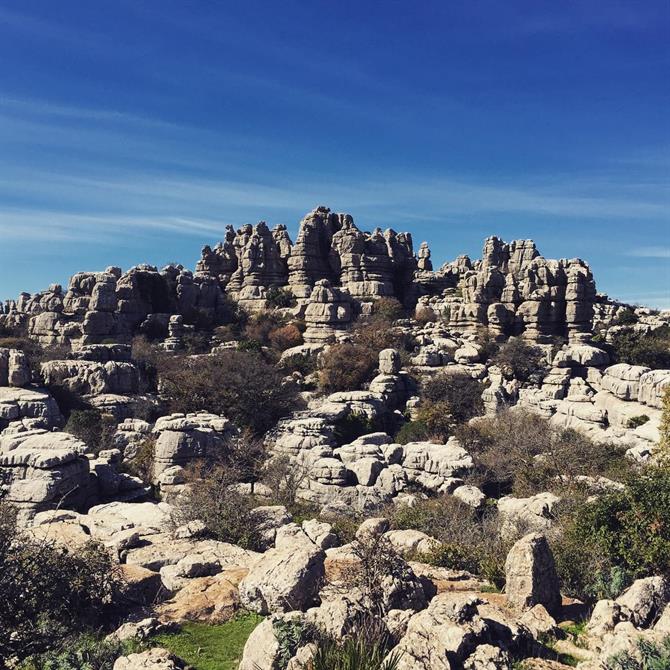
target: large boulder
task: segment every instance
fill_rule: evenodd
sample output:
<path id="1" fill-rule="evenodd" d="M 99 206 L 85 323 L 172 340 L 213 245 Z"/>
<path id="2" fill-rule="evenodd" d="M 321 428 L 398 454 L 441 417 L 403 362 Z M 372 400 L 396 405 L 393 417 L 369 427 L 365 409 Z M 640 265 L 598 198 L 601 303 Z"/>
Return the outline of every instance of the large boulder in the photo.
<path id="1" fill-rule="evenodd" d="M 297 545 L 271 549 L 265 553 L 239 585 L 241 604 L 248 609 L 263 614 L 304 610 L 313 605 L 316 601 L 324 574 L 324 552 L 315 545 L 311 547 L 302 542 Z"/>
<path id="2" fill-rule="evenodd" d="M 506 583 L 505 589 L 510 603 L 522 609 L 530 608 L 541 603 L 552 614 L 557 612 L 561 606 L 561 599 L 559 581 L 555 566 L 554 559 L 545 536 L 539 533 L 533 533 L 525 536 L 515 543 L 508 555 L 505 563 Z"/>

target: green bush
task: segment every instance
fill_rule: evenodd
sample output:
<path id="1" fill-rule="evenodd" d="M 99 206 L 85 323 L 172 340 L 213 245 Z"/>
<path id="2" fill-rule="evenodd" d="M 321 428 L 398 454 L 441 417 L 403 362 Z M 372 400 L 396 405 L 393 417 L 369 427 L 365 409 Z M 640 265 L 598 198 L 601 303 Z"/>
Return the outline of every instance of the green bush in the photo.
<path id="1" fill-rule="evenodd" d="M 492 357 L 492 361 L 495 365 L 499 366 L 505 376 L 525 381 L 529 379 L 532 374 L 542 370 L 546 367 L 546 362 L 544 353 L 540 348 L 528 344 L 520 338 L 513 337 L 499 347 L 497 351 Z"/>
<path id="2" fill-rule="evenodd" d="M 270 309 L 275 308 L 289 308 L 296 305 L 296 299 L 291 290 L 287 288 L 272 287 L 267 290 L 266 297 L 266 307 Z"/>
<path id="3" fill-rule="evenodd" d="M 640 415 L 632 417 L 628 420 L 626 425 L 630 429 L 634 429 L 641 426 L 645 424 L 650 420 L 648 415 Z"/>
<path id="4" fill-rule="evenodd" d="M 221 463 L 202 463 L 188 470 L 189 488 L 175 503 L 174 518 L 176 524 L 181 525 L 197 520 L 203 521 L 210 535 L 218 540 L 254 550 L 261 548 L 260 530 L 252 512 L 255 505 L 252 497 L 238 491 L 236 485 L 240 480 L 240 474 L 225 464 Z"/>
<path id="5" fill-rule="evenodd" d="M 400 666 L 400 654 L 391 654 L 388 659 L 384 661 L 390 649 L 385 642 L 381 641 L 371 643 L 362 638 L 356 637 L 350 637 L 341 642 L 326 638 L 317 643 L 317 650 L 311 665 L 311 670 L 397 670 Z"/>
<path id="6" fill-rule="evenodd" d="M 116 430 L 117 423 L 113 416 L 106 414 L 102 414 L 98 409 L 72 409 L 63 431 L 66 431 L 84 442 L 94 454 L 98 454 L 100 451 L 113 448 L 113 437 Z"/>
<path id="7" fill-rule="evenodd" d="M 559 572 L 566 592 L 577 597 L 593 599 L 606 596 L 613 583 L 624 585 L 633 579 L 658 574 L 670 575 L 670 469 L 666 466 L 651 466 L 642 471 L 630 476 L 623 490 L 605 495 L 591 501 L 576 504 L 561 519 L 561 531 L 554 542 L 554 551 Z"/>
<path id="8" fill-rule="evenodd" d="M 628 328 L 614 335 L 611 344 L 611 351 L 616 362 L 623 362 L 628 364 L 645 366 L 654 369 L 670 369 L 670 326 L 664 326 L 648 334 L 636 332 L 632 329 Z"/>
<path id="9" fill-rule="evenodd" d="M 101 639 L 91 634 L 85 634 L 74 638 L 64 640 L 56 649 L 31 657 L 19 665 L 18 670 L 112 670 L 116 659 L 122 656 L 139 651 L 141 647 L 140 643 L 133 641 L 123 642 Z"/>
<path id="10" fill-rule="evenodd" d="M 660 437 L 659 444 L 666 458 L 670 449 L 670 385 L 668 385 L 664 391 L 662 399 L 662 414 L 659 429 Z"/>
<path id="11" fill-rule="evenodd" d="M 402 425 L 395 437 L 395 441 L 400 444 L 407 444 L 411 442 L 417 442 L 429 440 L 431 432 L 424 421 L 416 420 L 414 421 L 409 421 Z"/>
<path id="12" fill-rule="evenodd" d="M 406 314 L 405 310 L 401 302 L 395 298 L 389 297 L 382 297 L 374 301 L 372 307 L 372 315 L 391 322 L 404 318 Z"/>
<path id="13" fill-rule="evenodd" d="M 161 392 L 167 401 L 170 411 L 187 413 L 204 410 L 227 417 L 240 427 L 246 427 L 258 434 L 262 434 L 273 426 L 280 419 L 299 407 L 298 386 L 284 378 L 281 372 L 267 362 L 259 355 L 251 352 L 227 350 L 214 355 L 194 357 L 165 357 L 159 370 Z"/>
<path id="14" fill-rule="evenodd" d="M 297 353 L 283 359 L 280 366 L 285 372 L 298 372 L 304 376 L 306 376 L 316 371 L 316 358 L 306 353 L 305 354 Z"/>
<path id="15" fill-rule="evenodd" d="M 622 652 L 608 659 L 605 664 L 606 670 L 668 670 L 670 667 L 670 636 L 668 636 L 658 643 L 640 638 L 637 642 L 637 653 L 626 652 Z"/>
<path id="16" fill-rule="evenodd" d="M 299 647 L 302 646 L 313 639 L 314 631 L 312 627 L 308 625 L 300 618 L 294 619 L 280 619 L 273 622 L 273 626 L 274 634 L 278 644 L 278 651 L 276 661 L 276 670 L 285 670 L 289 662 L 295 655 Z"/>
<path id="17" fill-rule="evenodd" d="M 359 437 L 375 432 L 378 428 L 373 420 L 362 414 L 356 413 L 350 413 L 343 418 L 336 421 L 334 425 L 335 429 L 334 433 L 337 444 L 341 446 L 352 442 Z"/>
<path id="18" fill-rule="evenodd" d="M 418 501 L 414 506 L 402 505 L 391 507 L 387 512 L 393 528 L 418 530 L 427 533 L 440 542 L 440 546 L 421 559 L 434 565 L 459 570 L 465 570 L 480 575 L 498 586 L 504 584 L 504 560 L 514 538 L 509 538 L 503 541 L 499 536 L 497 515 L 489 513 L 480 514 L 451 495 Z"/>
<path id="19" fill-rule="evenodd" d="M 459 427 L 455 433 L 463 447 L 474 457 L 475 469 L 471 479 L 489 495 L 495 497 L 511 493 L 520 496 L 533 495 L 542 491 L 553 490 L 564 493 L 567 488 L 574 492 L 584 486 L 580 482 L 580 476 L 605 476 L 617 479 L 625 475 L 631 466 L 625 456 L 625 449 L 607 443 L 595 443 L 585 436 L 572 430 L 563 430 L 552 427 L 548 420 L 534 413 L 516 407 L 498 413 L 495 417 L 479 418 L 471 424 Z"/>
<path id="20" fill-rule="evenodd" d="M 639 321 L 639 317 L 635 313 L 633 309 L 629 308 L 624 309 L 619 311 L 612 323 L 612 325 L 617 326 L 623 326 L 634 325 Z"/>
<path id="21" fill-rule="evenodd" d="M 371 348 L 356 344 L 345 343 L 332 345 L 320 356 L 319 363 L 320 370 L 319 375 L 319 384 L 321 389 L 328 393 L 357 390 L 361 388 L 364 383 L 371 380 L 378 363 L 378 354 Z"/>
<path id="22" fill-rule="evenodd" d="M 99 544 L 92 542 L 73 551 L 67 547 L 36 539 L 21 532 L 17 527 L 15 510 L 6 503 L 0 503 L 0 630 L 0 669 L 3 661 L 16 656 L 19 660 L 43 652 L 56 645 L 65 638 L 104 624 L 121 597 L 122 583 L 107 551 Z"/>
<path id="23" fill-rule="evenodd" d="M 483 404 L 481 396 L 483 389 L 482 384 L 465 373 L 442 373 L 423 383 L 421 387 L 421 401 L 427 405 L 433 403 L 445 403 L 453 420 L 457 424 L 465 423 L 471 418 L 480 414 L 483 410 Z"/>

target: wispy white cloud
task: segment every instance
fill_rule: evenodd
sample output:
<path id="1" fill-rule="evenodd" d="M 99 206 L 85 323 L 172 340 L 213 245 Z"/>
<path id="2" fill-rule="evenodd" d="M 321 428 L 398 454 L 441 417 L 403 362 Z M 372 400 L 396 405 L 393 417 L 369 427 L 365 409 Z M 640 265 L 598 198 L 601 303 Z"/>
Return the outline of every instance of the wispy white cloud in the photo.
<path id="1" fill-rule="evenodd" d="M 0 234 L 4 240 L 55 241 L 101 242 L 107 240 L 118 240 L 119 233 L 126 235 L 140 235 L 144 233 L 166 232 L 172 234 L 196 237 L 221 235 L 225 227 L 225 223 L 216 221 L 181 217 L 102 215 L 85 214 L 54 210 L 19 210 L 5 209 L 0 211 Z"/>
<path id="2" fill-rule="evenodd" d="M 640 258 L 649 258 L 670 259 L 670 246 L 655 245 L 651 246 L 639 247 L 630 251 L 627 255 Z M 670 222 L 668 225 L 668 236 L 670 236 Z"/>

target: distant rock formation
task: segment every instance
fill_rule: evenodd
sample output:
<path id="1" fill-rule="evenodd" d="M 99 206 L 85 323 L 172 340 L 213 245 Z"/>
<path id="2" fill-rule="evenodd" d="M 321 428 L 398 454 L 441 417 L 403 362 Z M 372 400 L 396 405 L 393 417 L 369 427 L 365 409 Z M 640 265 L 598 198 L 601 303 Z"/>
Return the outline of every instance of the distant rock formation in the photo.
<path id="1" fill-rule="evenodd" d="M 371 232 L 360 231 L 350 214 L 334 213 L 321 205 L 303 217 L 295 244 L 282 224 L 271 230 L 264 221 L 237 229 L 227 226 L 223 240 L 213 247 L 205 246 L 193 273 L 176 264 L 161 269 L 143 264 L 124 272 L 112 266 L 103 272 L 79 272 L 72 277 L 65 293 L 59 284 L 33 296 L 23 292 L 16 301 L 8 301 L 0 314 L 0 325 L 11 328 L 24 325 L 31 337 L 46 345 L 63 344 L 77 348 L 111 339 L 127 342 L 138 331 L 169 338 L 167 348 L 180 348 L 182 326 L 205 320 L 222 323 L 232 300 L 248 311 L 264 310 L 269 289 L 280 288 L 291 291 L 311 326 L 307 337 L 319 342 L 341 328 L 378 297 L 395 297 L 411 308 L 417 304 L 423 315 L 436 315 L 456 332 L 471 334 L 485 327 L 498 340 L 517 334 L 534 343 L 548 343 L 558 336 L 577 344 L 587 340 L 595 323 L 610 322 L 624 307 L 597 293 L 590 267 L 580 259 L 545 260 L 530 239 L 506 243 L 496 236 L 486 239 L 481 259 L 474 262 L 464 255 L 434 271 L 428 244 L 423 241 L 415 255 L 411 234 L 376 228 Z"/>

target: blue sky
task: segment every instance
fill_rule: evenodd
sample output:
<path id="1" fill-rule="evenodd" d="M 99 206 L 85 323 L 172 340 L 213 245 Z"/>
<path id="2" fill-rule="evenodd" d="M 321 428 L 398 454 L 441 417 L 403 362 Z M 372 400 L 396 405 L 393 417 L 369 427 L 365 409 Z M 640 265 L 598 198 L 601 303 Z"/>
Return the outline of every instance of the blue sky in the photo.
<path id="1" fill-rule="evenodd" d="M 319 203 L 353 214 L 358 226 L 412 231 L 416 243 L 429 240 L 437 264 L 464 252 L 478 258 L 485 236 L 533 238 L 546 257 L 581 257 L 591 262 L 600 290 L 626 300 L 670 308 L 670 3 L 666 0 L 407 2 L 378 2 L 158 0 L 0 0 L 0 299 L 64 282 L 76 271 L 176 261 L 193 268 L 202 245 L 220 240 L 225 223 L 286 223 L 294 234 L 301 216 Z"/>

